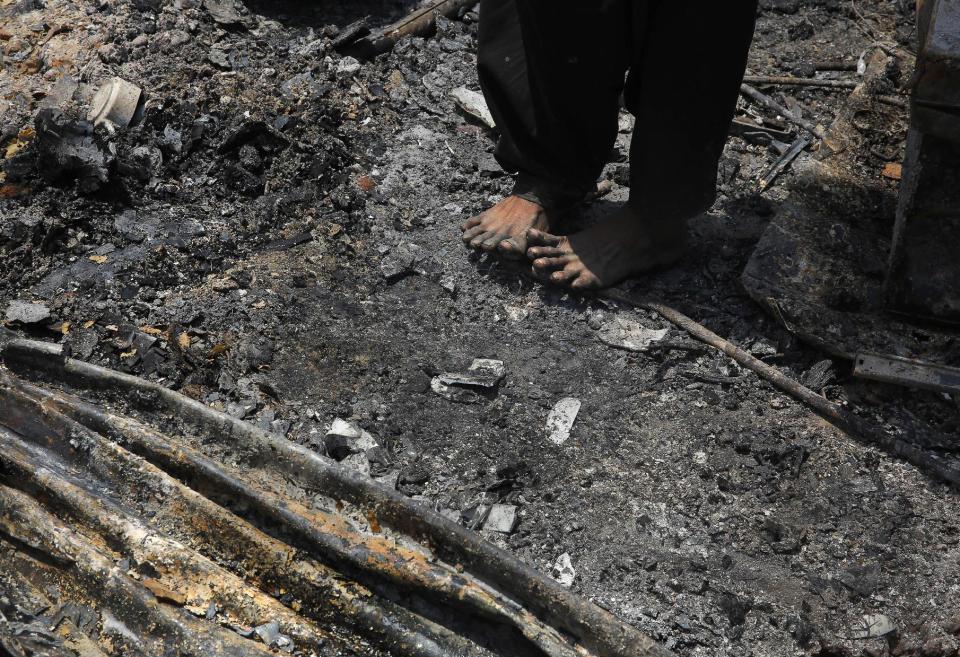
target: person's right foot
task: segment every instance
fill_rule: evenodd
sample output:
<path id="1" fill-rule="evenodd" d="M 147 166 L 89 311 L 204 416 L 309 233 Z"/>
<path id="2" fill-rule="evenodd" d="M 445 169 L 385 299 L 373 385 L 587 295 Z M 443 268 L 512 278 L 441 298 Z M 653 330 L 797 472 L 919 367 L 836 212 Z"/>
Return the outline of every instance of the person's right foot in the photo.
<path id="1" fill-rule="evenodd" d="M 462 239 L 468 247 L 487 252 L 497 252 L 506 257 L 519 259 L 525 255 L 527 248 L 526 234 L 529 229 L 546 230 L 549 226 L 546 210 L 540 205 L 516 196 L 509 196 L 481 214 L 466 221 L 461 227 L 463 231 Z"/>
<path id="2" fill-rule="evenodd" d="M 533 229 L 526 234 L 529 245 L 527 253 L 536 275 L 555 284 L 565 286 L 577 291 L 603 289 L 617 284 L 629 277 L 671 264 L 682 256 L 686 247 L 686 219 L 654 222 L 647 221 L 628 204 L 598 223 L 578 233 L 568 236 L 560 236 Z"/>

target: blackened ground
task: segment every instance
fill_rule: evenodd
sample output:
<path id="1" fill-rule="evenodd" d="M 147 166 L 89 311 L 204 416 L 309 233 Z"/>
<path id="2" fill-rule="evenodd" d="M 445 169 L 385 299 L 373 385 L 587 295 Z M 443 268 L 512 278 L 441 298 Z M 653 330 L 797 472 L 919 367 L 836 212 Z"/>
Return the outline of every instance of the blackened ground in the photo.
<path id="1" fill-rule="evenodd" d="M 144 375 L 317 448 L 335 416 L 358 422 L 384 445 L 372 472 L 454 516 L 495 501 L 519 506 L 521 521 L 513 535 L 488 535 L 544 571 L 567 552 L 577 573 L 572 587 L 685 655 L 884 654 L 954 655 L 960 594 L 960 523 L 955 492 L 912 467 L 847 437 L 719 355 L 670 330 L 664 347 L 640 354 L 612 349 L 597 339 L 598 329 L 619 313 L 654 329 L 667 326 L 656 318 L 537 286 L 493 261 L 466 254 L 455 226 L 506 193 L 511 183 L 492 161 L 492 136 L 459 114 L 447 96 L 455 86 L 475 87 L 475 13 L 442 24 L 436 38 L 403 40 L 394 52 L 367 63 L 345 60 L 331 48 L 340 28 L 368 14 L 374 27 L 402 14 L 413 3 L 246 3 L 236 24 L 217 23 L 201 2 L 50 2 L 5 3 L 2 127 L 6 158 L 0 231 L 0 300 L 40 300 L 51 309 L 50 321 L 16 328 L 70 344 L 74 356 Z M 693 222 L 694 248 L 676 269 L 647 279 L 649 291 L 757 355 L 895 429 L 909 419 L 956 434 L 958 410 L 955 399 L 851 382 L 847 364 L 832 362 L 796 341 L 750 301 L 737 282 L 754 244 L 785 196 L 789 175 L 762 196 L 754 182 L 776 157 L 766 147 L 730 140 L 721 169 L 721 195 L 712 213 Z M 875 42 L 902 54 L 901 79 L 908 79 L 913 19 L 906 3 L 764 1 L 749 68 L 756 74 L 812 76 L 815 65 L 839 61 L 852 65 Z M 40 170 L 44 104 L 80 119 L 98 82 L 115 74 L 143 86 L 148 97 L 143 120 L 130 129 L 90 136 L 110 163 L 107 183 L 82 186 L 76 172 Z M 431 375 L 464 370 L 477 357 L 502 359 L 509 373 L 497 393 L 476 404 L 456 404 L 430 391 Z M 593 218 L 623 200 L 630 118 L 623 116 L 616 157 L 605 172 L 614 190 L 583 211 Z M 780 98 L 826 125 L 844 100 L 844 91 L 800 89 Z M 544 423 L 549 409 L 564 396 L 583 401 L 571 438 L 561 447 L 547 441 Z M 901 156 L 903 124 L 875 136 L 877 169 Z M 865 614 L 886 614 L 898 630 L 892 638 L 854 639 Z"/>

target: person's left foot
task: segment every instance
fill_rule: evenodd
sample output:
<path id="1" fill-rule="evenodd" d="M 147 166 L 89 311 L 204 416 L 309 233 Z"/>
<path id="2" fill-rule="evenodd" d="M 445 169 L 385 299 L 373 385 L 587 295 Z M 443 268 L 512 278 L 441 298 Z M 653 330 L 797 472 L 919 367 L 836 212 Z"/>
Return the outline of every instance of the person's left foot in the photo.
<path id="1" fill-rule="evenodd" d="M 615 285 L 629 277 L 671 264 L 681 257 L 686 247 L 686 222 L 682 220 L 652 224 L 643 220 L 628 204 L 596 225 L 570 236 L 558 236 L 534 229 L 527 230 L 527 256 L 532 262 L 534 273 L 545 280 L 577 290 L 601 289 Z"/>

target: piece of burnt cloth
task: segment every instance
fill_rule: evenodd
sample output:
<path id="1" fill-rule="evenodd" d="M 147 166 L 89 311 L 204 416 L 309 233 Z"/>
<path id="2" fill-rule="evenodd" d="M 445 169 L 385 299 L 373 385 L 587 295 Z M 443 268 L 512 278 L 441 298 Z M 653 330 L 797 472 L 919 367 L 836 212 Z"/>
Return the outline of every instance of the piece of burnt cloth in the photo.
<path id="1" fill-rule="evenodd" d="M 478 69 L 482 89 L 501 133 L 495 156 L 506 171 L 517 174 L 514 193 L 550 208 L 570 207 L 592 190 L 611 153 L 617 134 L 620 97 L 636 120 L 631 146 L 631 203 L 645 216 L 667 220 L 684 219 L 708 209 L 715 196 L 717 164 L 733 117 L 755 23 L 757 0 L 481 0 Z"/>

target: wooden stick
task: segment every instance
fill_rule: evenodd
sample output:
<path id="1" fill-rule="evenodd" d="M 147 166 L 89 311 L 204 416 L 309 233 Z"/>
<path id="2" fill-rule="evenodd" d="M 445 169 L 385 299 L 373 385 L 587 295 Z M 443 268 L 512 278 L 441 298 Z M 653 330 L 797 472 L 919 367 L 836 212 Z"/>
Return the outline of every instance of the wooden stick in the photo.
<path id="1" fill-rule="evenodd" d="M 793 114 L 791 111 L 767 95 L 760 92 L 750 85 L 743 83 L 740 89 L 742 94 L 763 105 L 769 109 L 776 112 L 792 123 L 805 130 L 818 138 L 823 138 L 825 132 L 823 128 L 815 125 L 809 121 Z"/>
<path id="2" fill-rule="evenodd" d="M 745 76 L 743 82 L 753 84 L 764 84 L 790 86 L 800 86 L 834 88 L 854 89 L 861 83 L 851 80 L 818 80 L 785 76 Z M 884 104 L 905 108 L 909 108 L 909 101 L 905 98 L 888 95 L 874 95 L 877 101 Z M 789 118 L 793 118 L 788 114 L 784 114 Z M 744 91 L 745 95 L 751 94 Z M 759 101 L 765 104 L 767 101 Z"/>
<path id="3" fill-rule="evenodd" d="M 807 135 L 803 134 L 796 139 L 789 148 L 761 177 L 758 183 L 758 191 L 762 192 L 766 190 L 774 181 L 799 155 L 811 142 L 811 138 Z"/>
<path id="4" fill-rule="evenodd" d="M 437 15 L 451 17 L 455 15 L 461 10 L 476 4 L 477 0 L 437 0 L 428 6 L 414 11 L 404 18 L 372 35 L 360 39 L 350 46 L 348 50 L 354 53 L 370 58 L 390 50 L 403 38 L 409 36 L 424 36 L 432 33 L 435 28 Z"/>
<path id="5" fill-rule="evenodd" d="M 852 80 L 836 80 L 803 78 L 788 76 L 765 76 L 749 75 L 744 77 L 743 82 L 751 84 L 770 85 L 799 86 L 851 89 L 856 88 L 859 82 Z"/>
<path id="6" fill-rule="evenodd" d="M 883 95 L 876 96 L 877 101 L 881 103 L 898 107 L 905 109 L 909 108 L 909 102 L 907 99 L 894 96 Z"/>
<path id="7" fill-rule="evenodd" d="M 857 62 L 827 61 L 822 62 L 814 62 L 814 68 L 819 71 L 857 71 Z"/>
<path id="8" fill-rule="evenodd" d="M 866 442 L 877 446 L 954 485 L 960 485 L 960 468 L 944 461 L 908 442 L 887 434 L 879 425 L 858 416 L 787 376 L 777 369 L 765 363 L 683 314 L 661 303 L 649 301 L 636 301 L 620 293 L 608 290 L 600 294 L 605 298 L 633 307 L 655 312 L 693 337 L 719 350 L 778 389 L 808 406 L 833 424 Z"/>

